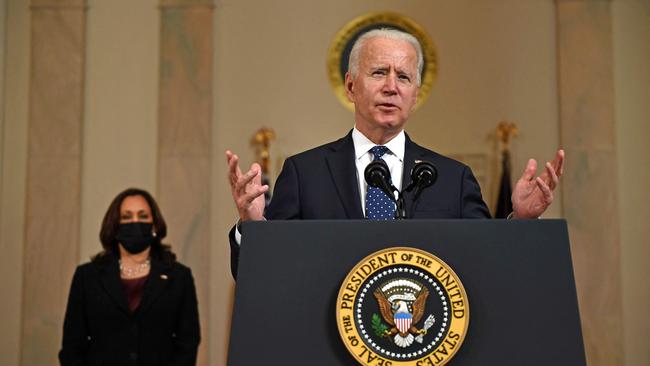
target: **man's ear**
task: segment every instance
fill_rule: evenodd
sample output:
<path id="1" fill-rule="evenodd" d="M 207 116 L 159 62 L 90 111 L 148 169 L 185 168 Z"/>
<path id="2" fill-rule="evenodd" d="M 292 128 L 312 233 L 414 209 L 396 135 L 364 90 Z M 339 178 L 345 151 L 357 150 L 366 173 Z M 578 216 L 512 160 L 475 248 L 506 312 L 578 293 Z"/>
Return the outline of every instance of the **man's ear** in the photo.
<path id="1" fill-rule="evenodd" d="M 354 83 L 351 76 L 349 72 L 347 72 L 345 76 L 345 81 L 344 86 L 346 94 L 350 102 L 354 102 Z"/>

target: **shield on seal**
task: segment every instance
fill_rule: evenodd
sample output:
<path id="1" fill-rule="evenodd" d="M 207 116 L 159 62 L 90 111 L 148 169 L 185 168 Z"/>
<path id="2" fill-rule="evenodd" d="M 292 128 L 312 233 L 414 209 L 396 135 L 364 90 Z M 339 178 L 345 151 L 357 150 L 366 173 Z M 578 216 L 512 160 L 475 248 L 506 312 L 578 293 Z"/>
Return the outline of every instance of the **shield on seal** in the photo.
<path id="1" fill-rule="evenodd" d="M 394 320 L 395 324 L 398 329 L 402 334 L 407 332 L 411 326 L 412 320 L 412 315 L 408 313 L 399 312 L 394 314 Z"/>

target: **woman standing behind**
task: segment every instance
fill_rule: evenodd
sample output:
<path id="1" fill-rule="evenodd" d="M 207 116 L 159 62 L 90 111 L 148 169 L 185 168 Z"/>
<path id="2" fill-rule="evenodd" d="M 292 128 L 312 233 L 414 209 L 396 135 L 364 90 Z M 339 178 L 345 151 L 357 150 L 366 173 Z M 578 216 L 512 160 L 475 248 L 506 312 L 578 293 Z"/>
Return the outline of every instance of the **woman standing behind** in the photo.
<path id="1" fill-rule="evenodd" d="M 196 293 L 193 279 L 190 269 L 176 261 L 176 257 L 169 246 L 160 242 L 166 235 L 166 225 L 158 206 L 151 195 L 144 190 L 131 188 L 122 192 L 112 201 L 103 219 L 100 235 L 103 251 L 93 257 L 91 261 L 78 267 L 73 278 L 64 321 L 62 348 L 59 354 L 60 365 L 139 365 L 195 365 L 200 335 Z"/>

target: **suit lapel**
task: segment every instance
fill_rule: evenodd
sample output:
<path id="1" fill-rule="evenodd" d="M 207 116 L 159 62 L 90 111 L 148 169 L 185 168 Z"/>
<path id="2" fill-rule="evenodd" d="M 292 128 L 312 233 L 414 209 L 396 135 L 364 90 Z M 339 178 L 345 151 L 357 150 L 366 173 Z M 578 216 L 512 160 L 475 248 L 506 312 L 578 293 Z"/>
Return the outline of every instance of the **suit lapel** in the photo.
<path id="1" fill-rule="evenodd" d="M 105 290 L 117 305 L 122 310 L 128 314 L 129 312 L 127 301 L 120 279 L 119 264 L 117 260 L 113 259 L 105 266 L 103 268 L 101 275 L 101 283 Z"/>
<path id="2" fill-rule="evenodd" d="M 136 314 L 140 314 L 147 310 L 147 309 L 163 291 L 166 287 L 168 283 L 172 279 L 169 273 L 170 267 L 158 260 L 151 258 L 151 267 L 148 279 L 146 281 L 141 301 L 136 311 Z"/>
<path id="3" fill-rule="evenodd" d="M 339 197 L 346 213 L 347 219 L 363 219 L 364 217 L 361 208 L 359 188 L 358 186 L 355 159 L 355 154 L 351 131 L 347 136 L 340 140 L 338 145 L 334 145 L 328 153 L 326 159 L 330 173 L 337 189 Z"/>

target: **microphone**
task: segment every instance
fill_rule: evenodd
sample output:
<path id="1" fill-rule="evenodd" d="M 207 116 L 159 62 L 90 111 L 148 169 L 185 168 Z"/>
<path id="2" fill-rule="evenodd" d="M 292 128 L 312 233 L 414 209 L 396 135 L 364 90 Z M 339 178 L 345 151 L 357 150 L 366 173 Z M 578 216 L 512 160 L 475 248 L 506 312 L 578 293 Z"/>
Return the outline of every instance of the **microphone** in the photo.
<path id="1" fill-rule="evenodd" d="M 392 183 L 390 171 L 386 163 L 382 158 L 378 160 L 375 160 L 368 164 L 368 165 L 364 171 L 364 177 L 369 186 L 381 189 L 390 199 L 392 201 L 396 203 L 395 219 L 406 219 L 406 213 L 402 194 Z M 394 191 L 398 191 L 398 199 L 395 199 Z"/>
<path id="2" fill-rule="evenodd" d="M 436 182 L 438 176 L 436 167 L 432 163 L 425 161 L 417 162 L 411 171 L 411 177 L 412 181 L 409 185 L 405 190 L 405 191 L 409 192 L 414 189 L 413 201 L 417 200 L 424 189 L 432 185 Z"/>
<path id="3" fill-rule="evenodd" d="M 382 158 L 378 160 L 375 160 L 368 164 L 364 171 L 364 177 L 369 186 L 381 189 L 393 202 L 395 202 L 394 191 L 397 190 L 392 184 L 390 171 L 386 163 Z"/>

